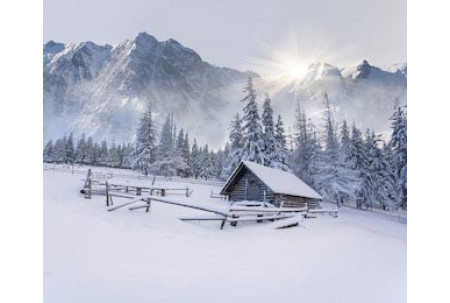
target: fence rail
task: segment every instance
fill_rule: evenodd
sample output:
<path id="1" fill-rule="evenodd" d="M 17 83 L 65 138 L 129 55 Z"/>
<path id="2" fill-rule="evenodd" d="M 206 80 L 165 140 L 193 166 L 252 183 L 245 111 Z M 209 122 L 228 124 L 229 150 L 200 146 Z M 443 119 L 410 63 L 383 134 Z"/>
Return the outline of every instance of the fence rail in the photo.
<path id="1" fill-rule="evenodd" d="M 159 175 L 156 176 L 152 175 L 143 175 L 129 170 L 127 174 L 127 172 L 119 172 L 115 169 L 110 169 L 102 167 L 91 167 L 74 165 L 50 164 L 44 163 L 43 170 L 49 170 L 69 173 L 82 175 L 86 175 L 89 168 L 93 169 L 97 168 L 106 170 L 102 172 L 98 172 L 93 173 L 93 177 L 97 180 L 101 179 L 124 178 L 142 180 L 147 180 L 151 181 L 155 178 L 155 181 L 166 182 L 170 182 L 198 184 L 218 186 L 222 187 L 226 183 L 219 180 L 206 180 L 191 178 L 185 178 L 177 176 L 171 176 L 171 177 Z"/>

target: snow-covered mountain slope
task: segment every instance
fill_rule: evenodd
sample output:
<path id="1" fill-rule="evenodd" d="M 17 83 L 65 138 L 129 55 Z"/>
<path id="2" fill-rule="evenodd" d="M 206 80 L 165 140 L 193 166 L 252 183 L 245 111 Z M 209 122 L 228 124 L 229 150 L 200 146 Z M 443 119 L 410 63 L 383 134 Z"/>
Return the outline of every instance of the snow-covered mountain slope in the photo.
<path id="1" fill-rule="evenodd" d="M 390 123 L 389 119 L 396 104 L 406 104 L 407 92 L 407 86 L 406 63 L 393 65 L 385 69 L 370 65 L 368 61 L 364 60 L 358 63 L 339 69 L 327 63 L 319 63 L 311 64 L 305 78 L 300 82 L 287 87 L 274 95 L 275 109 L 285 114 L 288 119 L 293 117 L 292 113 L 300 99 L 301 105 L 309 117 L 319 122 L 324 108 L 324 96 L 326 92 L 334 109 L 337 120 L 347 119 L 350 123 L 354 122 L 360 127 L 372 128 L 379 132 L 389 131 Z"/>
<path id="2" fill-rule="evenodd" d="M 146 33 L 140 33 L 135 39 L 122 42 L 113 47 L 108 45 L 100 46 L 90 42 L 65 45 L 51 41 L 44 45 L 44 140 L 70 131 L 85 132 L 98 138 L 110 138 L 115 137 L 117 141 L 128 141 L 132 139 L 141 112 L 147 102 L 152 102 L 156 115 L 162 119 L 168 112 L 173 112 L 180 125 L 189 129 L 196 135 L 204 134 L 205 138 L 222 140 L 227 124 L 216 127 L 204 127 L 221 121 L 217 119 L 229 102 L 230 93 L 241 91 L 249 73 L 215 66 L 203 61 L 196 52 L 171 39 L 161 42 Z"/>
<path id="3" fill-rule="evenodd" d="M 174 40 L 160 41 L 147 33 L 140 33 L 133 39 L 124 41 L 114 46 L 106 45 L 102 46 L 91 42 L 65 44 L 49 41 L 43 46 L 44 82 L 44 140 L 55 138 L 74 130 L 75 136 L 83 132 L 98 139 L 114 139 L 118 142 L 132 140 L 141 113 L 147 102 L 152 102 L 157 122 L 161 122 L 169 112 L 173 112 L 180 127 L 186 128 L 203 143 L 218 147 L 226 140 L 229 122 L 233 114 L 242 110 L 242 90 L 250 73 L 254 76 L 259 98 L 263 98 L 265 91 L 272 95 L 275 112 L 282 113 L 288 128 L 293 120 L 296 100 L 302 100 L 302 105 L 309 116 L 320 121 L 320 113 L 323 109 L 324 93 L 327 93 L 339 119 L 345 118 L 361 127 L 369 127 L 381 132 L 389 130 L 389 118 L 396 103 L 406 104 L 407 69 L 406 64 L 396 64 L 382 69 L 371 65 L 365 60 L 342 69 L 326 63 L 312 63 L 303 81 L 280 88 L 279 83 L 271 83 L 250 72 L 244 72 L 212 65 L 202 60 L 197 53 Z"/>

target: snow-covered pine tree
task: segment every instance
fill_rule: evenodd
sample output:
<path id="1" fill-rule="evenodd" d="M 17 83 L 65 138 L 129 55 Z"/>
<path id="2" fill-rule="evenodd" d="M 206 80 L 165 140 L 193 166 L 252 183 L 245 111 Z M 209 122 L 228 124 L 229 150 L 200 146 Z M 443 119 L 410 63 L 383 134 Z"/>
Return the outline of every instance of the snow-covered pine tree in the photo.
<path id="1" fill-rule="evenodd" d="M 175 174 L 179 176 L 185 177 L 187 176 L 187 172 L 189 168 L 187 163 L 188 159 L 185 157 L 184 148 L 185 144 L 184 139 L 185 138 L 184 131 L 183 129 L 180 129 L 178 136 L 174 142 L 173 156 L 172 160 L 172 164 Z"/>
<path id="2" fill-rule="evenodd" d="M 289 158 L 288 151 L 286 145 L 286 138 L 285 133 L 284 126 L 281 115 L 278 115 L 277 122 L 275 126 L 275 137 L 276 151 L 275 156 L 272 160 L 272 167 L 286 171 L 290 170 L 289 169 Z"/>
<path id="3" fill-rule="evenodd" d="M 109 149 L 108 153 L 107 166 L 110 167 L 116 168 L 120 167 L 121 161 L 119 151 L 117 146 L 116 145 L 115 140 L 114 138 Z"/>
<path id="4" fill-rule="evenodd" d="M 192 164 L 192 172 L 195 179 L 196 179 L 200 176 L 201 166 L 201 156 L 196 139 L 194 137 L 191 154 Z"/>
<path id="5" fill-rule="evenodd" d="M 87 148 L 85 134 L 83 133 L 77 143 L 76 152 L 75 162 L 81 164 L 83 164 L 87 155 Z"/>
<path id="6" fill-rule="evenodd" d="M 173 135 L 174 130 L 173 119 L 171 114 L 169 114 L 166 119 L 160 134 L 160 138 L 157 150 L 157 165 L 159 173 L 160 173 L 166 176 L 171 176 L 175 173 L 173 166 L 174 141 L 174 133 Z"/>
<path id="7" fill-rule="evenodd" d="M 371 209 L 376 202 L 375 189 L 375 184 L 374 175 L 372 169 L 372 164 L 374 157 L 374 151 L 377 147 L 377 143 L 375 137 L 371 131 L 367 128 L 364 141 L 363 150 L 360 161 L 361 168 L 359 169 L 360 177 L 360 182 L 357 193 L 357 207 L 360 208 L 364 205 Z"/>
<path id="8" fill-rule="evenodd" d="M 319 140 L 315 124 L 313 123 L 311 119 L 308 119 L 307 126 L 307 150 L 306 148 L 308 164 L 306 172 L 307 176 L 304 181 L 306 182 L 314 188 L 318 188 L 318 184 L 319 180 L 318 176 L 319 164 L 319 159 L 322 152 L 322 147 Z"/>
<path id="9" fill-rule="evenodd" d="M 393 131 L 390 144 L 392 148 L 392 154 L 393 152 L 392 160 L 393 166 L 395 170 L 396 186 L 398 198 L 397 204 L 403 208 L 407 208 L 407 118 L 406 113 L 402 107 L 398 106 L 395 110 L 394 114 L 391 118 L 392 122 L 392 127 Z"/>
<path id="10" fill-rule="evenodd" d="M 54 148 L 53 147 L 53 140 L 49 140 L 46 144 L 43 151 L 43 162 L 49 163 L 53 162 L 53 152 Z"/>
<path id="11" fill-rule="evenodd" d="M 142 116 L 139 123 L 136 135 L 136 140 L 135 159 L 134 168 L 139 171 L 145 175 L 148 175 L 150 172 L 150 168 L 152 164 L 155 160 L 156 140 L 156 131 L 152 116 L 152 110 L 151 105 L 152 104 L 148 103 L 147 107 Z"/>
<path id="12" fill-rule="evenodd" d="M 213 168 L 213 174 L 212 174 L 214 178 L 219 179 L 221 175 L 222 170 L 222 166 L 223 160 L 222 162 L 223 152 L 221 148 L 216 152 L 210 151 L 210 157 L 212 158 Z"/>
<path id="13" fill-rule="evenodd" d="M 350 160 L 351 168 L 356 171 L 359 172 L 359 170 L 363 169 L 365 165 L 364 160 L 364 140 L 363 140 L 361 131 L 357 128 L 355 124 L 353 124 L 352 127 L 351 131 L 350 146 L 349 145 Z"/>
<path id="14" fill-rule="evenodd" d="M 128 169 L 132 168 L 134 161 L 134 155 L 133 157 L 135 147 L 130 143 L 126 144 L 128 145 L 123 144 L 122 146 L 122 150 L 121 154 L 122 160 L 121 168 L 125 168 Z"/>
<path id="15" fill-rule="evenodd" d="M 295 149 L 292 154 L 293 169 L 295 174 L 303 180 L 308 180 L 311 176 L 309 168 L 310 164 L 310 154 L 309 150 L 311 147 L 311 138 L 308 134 L 307 129 L 306 115 L 302 110 L 300 100 L 296 106 L 294 127 L 295 133 L 292 139 L 295 147 Z"/>
<path id="16" fill-rule="evenodd" d="M 73 132 L 72 134 L 71 132 L 65 141 L 65 147 L 66 151 L 65 154 L 66 158 L 65 159 L 65 163 L 68 163 L 73 164 L 75 160 L 75 150 L 74 145 Z"/>
<path id="17" fill-rule="evenodd" d="M 120 168 L 122 167 L 123 159 L 123 148 L 124 144 L 118 144 L 116 148 L 117 150 L 117 164 L 116 168 Z"/>
<path id="18" fill-rule="evenodd" d="M 238 113 L 237 112 L 232 121 L 230 127 L 229 140 L 230 138 L 230 151 L 238 150 L 242 149 L 243 141 L 242 119 L 240 117 Z"/>
<path id="19" fill-rule="evenodd" d="M 221 158 L 222 163 L 221 167 L 222 167 L 220 174 L 218 177 L 218 179 L 223 180 L 227 180 L 225 179 L 229 176 L 227 175 L 226 175 L 225 171 L 228 165 L 228 161 L 230 153 L 230 143 L 228 142 L 226 142 L 222 155 L 222 160 Z"/>
<path id="20" fill-rule="evenodd" d="M 264 165 L 271 167 L 277 167 L 278 163 L 274 162 L 277 160 L 277 146 L 276 142 L 274 125 L 273 116 L 273 110 L 271 104 L 271 100 L 268 94 L 266 94 L 265 99 L 263 104 L 263 108 L 262 121 L 264 133 L 263 132 L 264 148 Z"/>
<path id="21" fill-rule="evenodd" d="M 236 168 L 242 159 L 243 135 L 242 124 L 242 120 L 237 112 L 232 121 L 231 121 L 229 137 L 229 150 L 226 162 L 223 168 L 221 176 L 222 179 L 227 179 Z"/>
<path id="22" fill-rule="evenodd" d="M 59 139 L 55 142 L 54 149 L 54 162 L 59 163 L 66 163 L 66 136 L 63 136 L 65 137 Z"/>
<path id="23" fill-rule="evenodd" d="M 101 165 L 100 160 L 101 154 L 102 156 L 102 151 L 101 146 L 98 142 L 94 142 L 93 149 L 93 165 L 98 166 L 100 166 Z"/>
<path id="24" fill-rule="evenodd" d="M 185 172 L 187 178 L 192 176 L 192 163 L 191 150 L 190 145 L 188 132 L 186 130 L 184 141 L 182 148 L 183 157 L 185 158 L 187 163 L 187 168 Z"/>
<path id="25" fill-rule="evenodd" d="M 354 190 L 353 184 L 357 181 L 350 169 L 345 166 L 340 149 L 339 143 L 337 138 L 336 129 L 332 116 L 331 106 L 327 95 L 325 92 L 325 104 L 326 108 L 325 125 L 325 149 L 321 152 L 318 176 L 319 180 L 318 184 L 318 188 L 324 199 L 330 202 L 335 202 L 338 206 L 342 204 L 345 199 L 353 198 Z"/>
<path id="26" fill-rule="evenodd" d="M 381 149 L 379 146 L 381 142 L 380 136 L 376 135 L 372 130 L 372 136 L 377 144 L 372 148 L 372 161 L 370 169 L 372 174 L 372 178 L 374 187 L 374 196 L 377 203 L 381 207 L 386 210 L 387 207 L 391 207 L 393 204 L 392 200 L 394 188 L 394 177 L 392 169 L 387 159 L 385 153 L 386 145 L 383 141 L 383 146 Z"/>
<path id="27" fill-rule="evenodd" d="M 390 209 L 396 209 L 398 205 L 397 200 L 398 202 L 398 199 L 396 187 L 397 181 L 395 168 L 393 164 L 393 154 L 391 146 L 389 142 L 388 144 L 384 143 L 383 148 L 385 159 L 387 163 L 387 170 L 386 168 L 388 178 L 387 183 L 388 181 L 388 187 L 390 187 L 386 190 L 390 193 L 388 199 L 391 203 L 390 207 L 392 208 Z"/>
<path id="28" fill-rule="evenodd" d="M 350 131 L 346 120 L 344 120 L 342 124 L 340 133 L 341 145 L 341 152 L 343 156 L 344 161 L 349 164 L 350 164 L 351 154 L 350 156 L 351 144 Z"/>
<path id="29" fill-rule="evenodd" d="M 243 91 L 247 94 L 241 101 L 245 104 L 243 109 L 244 115 L 242 119 L 243 123 L 243 130 L 242 159 L 254 162 L 261 164 L 265 164 L 264 145 L 263 134 L 260 117 L 258 113 L 258 108 L 256 100 L 256 92 L 253 86 L 253 81 L 250 75 L 248 79 L 248 83 Z"/>
<path id="30" fill-rule="evenodd" d="M 204 148 L 201 149 L 200 154 L 201 163 L 200 172 L 199 176 L 204 179 L 207 180 L 213 176 L 213 165 L 212 160 L 213 160 L 210 154 L 208 144 L 206 144 Z"/>
<path id="31" fill-rule="evenodd" d="M 98 151 L 97 165 L 102 166 L 107 166 L 108 156 L 108 147 L 107 142 L 106 140 L 102 140 L 100 147 Z"/>
<path id="32" fill-rule="evenodd" d="M 95 149 L 93 139 L 92 137 L 88 137 L 87 141 L 86 142 L 86 156 L 83 161 L 82 163 L 85 164 L 90 165 L 94 165 L 96 161 Z"/>

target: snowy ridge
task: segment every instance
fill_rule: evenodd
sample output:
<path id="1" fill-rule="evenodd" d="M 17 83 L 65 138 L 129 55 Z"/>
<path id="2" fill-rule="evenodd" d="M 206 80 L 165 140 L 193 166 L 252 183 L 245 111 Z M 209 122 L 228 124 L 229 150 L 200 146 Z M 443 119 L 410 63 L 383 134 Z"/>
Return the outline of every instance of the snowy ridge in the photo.
<path id="1" fill-rule="evenodd" d="M 283 114 L 288 125 L 293 123 L 293 112 L 300 101 L 303 108 L 316 124 L 320 125 L 325 102 L 324 95 L 327 93 L 337 121 L 339 122 L 345 119 L 350 123 L 356 123 L 357 127 L 374 129 L 378 133 L 390 132 L 390 123 L 389 119 L 396 105 L 407 105 L 407 86 L 406 63 L 393 65 L 384 69 L 371 65 L 366 59 L 354 64 L 341 68 L 325 63 L 319 63 L 311 64 L 305 78 L 301 81 L 276 92 L 273 96 L 274 110 Z"/>
<path id="2" fill-rule="evenodd" d="M 227 121 L 219 121 L 221 127 L 204 130 L 203 123 L 218 123 L 216 117 L 228 104 L 230 100 L 239 99 L 238 95 L 231 98 L 230 93 L 238 93 L 242 84 L 251 73 L 218 67 L 203 61 L 195 51 L 184 46 L 175 40 L 159 41 L 154 37 L 143 32 L 138 34 L 134 39 L 123 41 L 112 47 L 108 45 L 102 46 L 90 42 L 63 44 L 50 41 L 44 45 L 44 140 L 73 131 L 78 135 L 83 132 L 98 139 L 111 139 L 115 137 L 118 142 L 131 140 L 135 132 L 137 122 L 142 111 L 148 102 L 152 103 L 158 119 L 172 111 L 177 121 L 194 134 L 215 138 L 222 142 Z"/>
<path id="3" fill-rule="evenodd" d="M 76 137 L 83 132 L 97 140 L 115 138 L 117 142 L 133 140 L 138 120 L 147 103 L 152 101 L 157 123 L 161 123 L 167 113 L 173 112 L 176 120 L 194 137 L 215 147 L 222 145 L 227 136 L 226 131 L 233 114 L 241 109 L 242 89 L 249 75 L 259 76 L 252 72 L 242 72 L 224 67 L 218 67 L 206 62 L 193 50 L 172 39 L 161 41 L 143 31 L 133 39 L 123 41 L 113 46 L 96 44 L 92 42 L 72 43 L 66 44 L 49 41 L 43 45 L 44 84 L 44 141 L 74 131 Z M 407 70 L 406 63 L 389 66 L 383 69 L 373 66 L 365 59 L 342 69 L 324 62 L 312 63 L 303 81 L 280 89 L 260 78 L 255 80 L 259 97 L 268 92 L 272 97 L 275 111 L 283 115 L 286 123 L 291 126 L 296 100 L 302 100 L 302 105 L 313 118 L 318 117 L 323 108 L 323 94 L 327 91 L 338 120 L 345 119 L 354 122 L 362 128 L 369 127 L 381 133 L 389 129 L 389 118 L 394 104 L 406 104 L 406 94 Z M 204 125 L 214 125 L 205 129 Z"/>

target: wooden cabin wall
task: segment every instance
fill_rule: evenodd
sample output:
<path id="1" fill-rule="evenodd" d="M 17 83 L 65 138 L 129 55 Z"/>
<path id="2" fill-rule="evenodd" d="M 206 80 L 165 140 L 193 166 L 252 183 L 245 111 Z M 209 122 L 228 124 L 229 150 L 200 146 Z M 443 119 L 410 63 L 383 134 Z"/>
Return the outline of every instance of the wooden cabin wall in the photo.
<path id="1" fill-rule="evenodd" d="M 280 206 L 281 202 L 283 202 L 283 207 L 303 207 L 307 206 L 309 210 L 310 209 L 317 208 L 319 205 L 319 200 L 315 199 L 311 199 L 303 197 L 294 196 L 282 195 L 276 195 L 275 203 L 273 203 L 277 206 Z"/>
<path id="2" fill-rule="evenodd" d="M 250 171 L 248 169 L 244 169 L 236 178 L 233 185 L 230 187 L 229 200 L 232 201 L 241 201 L 247 199 L 246 194 L 246 180 L 256 182 L 259 187 L 259 194 L 258 201 L 264 201 L 264 191 L 265 193 L 265 197 L 267 202 L 274 201 L 275 197 L 272 191 L 258 178 Z"/>

